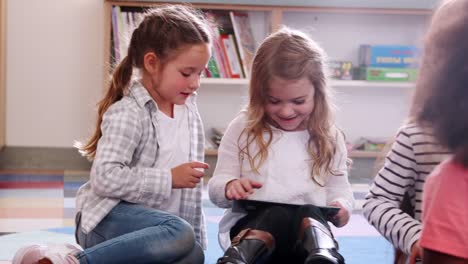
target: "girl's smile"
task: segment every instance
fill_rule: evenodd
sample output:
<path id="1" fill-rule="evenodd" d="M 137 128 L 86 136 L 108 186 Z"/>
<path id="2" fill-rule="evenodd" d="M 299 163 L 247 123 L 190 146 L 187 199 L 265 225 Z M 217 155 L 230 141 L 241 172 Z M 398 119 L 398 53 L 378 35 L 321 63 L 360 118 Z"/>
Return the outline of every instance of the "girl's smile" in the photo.
<path id="1" fill-rule="evenodd" d="M 277 77 L 273 77 L 270 82 L 270 86 L 268 92 L 268 98 L 265 107 L 265 111 L 273 125 L 287 131 L 291 131 L 302 130 L 306 128 L 306 124 L 314 107 L 314 87 L 306 77 L 298 80 L 285 80 Z"/>

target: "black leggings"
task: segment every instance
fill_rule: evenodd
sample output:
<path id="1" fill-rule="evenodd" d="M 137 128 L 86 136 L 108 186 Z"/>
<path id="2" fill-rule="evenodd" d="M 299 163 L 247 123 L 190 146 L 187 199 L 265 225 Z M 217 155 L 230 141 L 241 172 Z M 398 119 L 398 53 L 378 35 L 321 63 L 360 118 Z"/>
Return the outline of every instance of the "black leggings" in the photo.
<path id="1" fill-rule="evenodd" d="M 275 239 L 276 247 L 268 263 L 303 263 L 306 257 L 305 252 L 298 248 L 299 242 L 299 229 L 303 218 L 310 217 L 320 222 L 329 229 L 330 229 L 325 217 L 317 206 L 309 205 L 298 206 L 294 205 L 271 205 L 267 204 L 263 206 L 256 206 L 256 210 L 247 211 L 248 214 L 237 222 L 230 230 L 230 236 L 231 240 L 242 230 L 249 228 L 265 231 L 270 233 Z"/>

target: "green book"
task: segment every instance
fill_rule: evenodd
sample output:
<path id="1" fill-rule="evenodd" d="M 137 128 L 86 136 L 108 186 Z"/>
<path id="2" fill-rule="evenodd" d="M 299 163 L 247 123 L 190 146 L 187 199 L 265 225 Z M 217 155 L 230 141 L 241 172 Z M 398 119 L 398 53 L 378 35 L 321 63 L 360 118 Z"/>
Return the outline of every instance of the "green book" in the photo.
<path id="1" fill-rule="evenodd" d="M 416 81 L 418 73 L 418 69 L 410 68 L 392 68 L 362 67 L 361 70 L 361 79 L 371 81 L 380 81 L 393 82 L 391 81 L 400 82 L 412 82 Z"/>
<path id="2" fill-rule="evenodd" d="M 215 78 L 220 78 L 220 75 L 219 70 L 217 64 L 215 60 L 212 55 L 209 60 L 208 63 L 207 67 L 210 73 L 210 76 L 208 77 Z"/>

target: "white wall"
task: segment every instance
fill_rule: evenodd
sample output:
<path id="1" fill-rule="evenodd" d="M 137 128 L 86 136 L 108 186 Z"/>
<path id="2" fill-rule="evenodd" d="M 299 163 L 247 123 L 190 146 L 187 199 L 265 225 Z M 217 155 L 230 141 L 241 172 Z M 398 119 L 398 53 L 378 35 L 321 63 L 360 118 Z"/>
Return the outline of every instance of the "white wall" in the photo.
<path id="1" fill-rule="evenodd" d="M 31 146 L 70 147 L 75 139 L 86 138 L 94 127 L 95 113 L 95 104 L 102 92 L 104 51 L 104 1 L 94 0 L 7 0 L 6 71 L 6 146 Z"/>

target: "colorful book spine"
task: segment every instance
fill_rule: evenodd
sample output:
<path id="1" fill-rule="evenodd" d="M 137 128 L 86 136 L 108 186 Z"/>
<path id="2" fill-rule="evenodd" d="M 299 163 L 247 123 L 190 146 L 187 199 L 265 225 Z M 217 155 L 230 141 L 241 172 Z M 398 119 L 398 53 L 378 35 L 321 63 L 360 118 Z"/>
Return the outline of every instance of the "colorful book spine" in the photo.
<path id="1" fill-rule="evenodd" d="M 359 52 L 359 63 L 361 67 L 369 67 L 392 68 L 418 68 L 418 48 L 414 46 L 404 45 L 361 45 Z"/>
<path id="2" fill-rule="evenodd" d="M 232 23 L 233 27 L 240 60 L 245 78 L 250 78 L 250 69 L 253 58 L 255 51 L 255 44 L 249 18 L 248 13 L 242 12 L 237 12 L 231 11 L 230 16 Z"/>
<path id="3" fill-rule="evenodd" d="M 207 77 L 216 78 L 220 78 L 220 73 L 218 67 L 218 66 L 213 56 L 211 56 L 208 62 L 207 67 L 208 72 L 209 70 L 209 76 Z"/>
<path id="4" fill-rule="evenodd" d="M 218 70 L 221 78 L 230 78 L 227 63 L 227 58 L 225 58 L 222 47 L 221 41 L 219 24 L 216 19 L 216 14 L 211 11 L 205 11 L 204 13 L 207 20 L 208 20 L 213 38 L 213 46 L 212 55 L 218 67 Z"/>
<path id="5" fill-rule="evenodd" d="M 228 64 L 227 62 L 229 77 L 232 78 L 241 78 L 242 74 L 241 66 L 239 62 L 239 60 L 236 49 L 235 42 L 235 41 L 232 34 L 221 34 L 221 39 L 220 40 L 225 58 L 227 58 Z"/>

